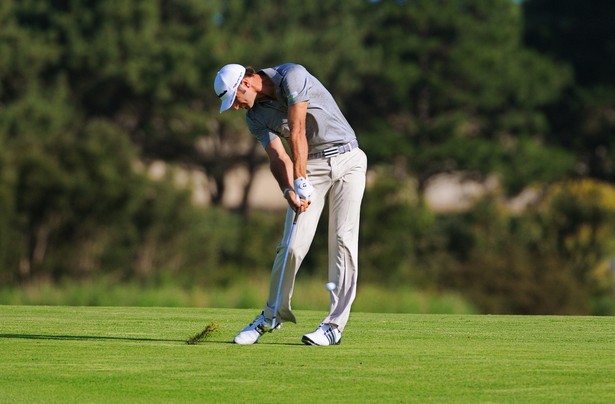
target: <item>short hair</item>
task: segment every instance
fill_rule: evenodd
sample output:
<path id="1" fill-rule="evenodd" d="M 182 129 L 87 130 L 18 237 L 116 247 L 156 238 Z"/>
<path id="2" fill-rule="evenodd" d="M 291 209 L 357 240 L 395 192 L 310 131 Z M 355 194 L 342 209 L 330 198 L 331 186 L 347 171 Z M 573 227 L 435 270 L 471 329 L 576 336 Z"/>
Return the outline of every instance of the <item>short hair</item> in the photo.
<path id="1" fill-rule="evenodd" d="M 246 70 L 245 75 L 245 77 L 251 77 L 257 74 L 257 72 L 253 67 L 249 66 L 248 66 L 244 69 Z"/>

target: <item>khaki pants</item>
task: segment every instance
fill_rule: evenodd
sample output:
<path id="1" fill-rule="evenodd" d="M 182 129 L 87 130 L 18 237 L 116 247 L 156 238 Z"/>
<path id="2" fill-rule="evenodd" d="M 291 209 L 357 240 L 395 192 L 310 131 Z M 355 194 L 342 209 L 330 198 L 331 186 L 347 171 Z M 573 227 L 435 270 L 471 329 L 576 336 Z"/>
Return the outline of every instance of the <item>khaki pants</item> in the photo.
<path id="1" fill-rule="evenodd" d="M 328 282 L 334 282 L 338 287 L 330 293 L 331 299 L 329 314 L 322 322 L 336 324 L 342 332 L 348 320 L 352 304 L 355 298 L 358 272 L 358 243 L 361 203 L 365 187 L 367 160 L 365 153 L 358 148 L 349 152 L 330 158 L 308 160 L 307 165 L 308 176 L 314 188 L 309 208 L 299 216 L 291 244 L 281 290 L 277 322 L 297 322 L 291 308 L 291 299 L 298 270 L 310 247 L 327 197 L 329 204 L 328 252 L 329 256 L 328 271 Z M 294 212 L 289 208 L 287 212 L 283 239 L 277 248 L 277 254 L 272 268 L 269 297 L 265 310 L 265 316 L 269 321 L 272 317 L 287 238 L 291 228 Z"/>

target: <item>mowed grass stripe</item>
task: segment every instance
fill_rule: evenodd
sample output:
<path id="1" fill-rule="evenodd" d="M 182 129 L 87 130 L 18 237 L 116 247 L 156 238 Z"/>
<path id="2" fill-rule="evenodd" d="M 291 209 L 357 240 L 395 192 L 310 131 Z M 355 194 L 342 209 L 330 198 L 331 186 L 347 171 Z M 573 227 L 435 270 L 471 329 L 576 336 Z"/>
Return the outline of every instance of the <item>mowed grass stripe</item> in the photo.
<path id="1" fill-rule="evenodd" d="M 439 315 L 353 313 L 340 347 L 308 347 L 299 341 L 304 333 L 313 331 L 326 313 L 315 311 L 297 311 L 299 324 L 285 324 L 281 331 L 265 335 L 257 345 L 237 346 L 230 342 L 235 334 L 257 314 L 258 310 L 170 308 L 32 306 L 0 306 L 0 402 L 287 402 L 475 402 L 615 402 L 615 319 L 610 317 Z M 213 322 L 219 329 L 198 345 L 187 345 L 186 340 Z"/>

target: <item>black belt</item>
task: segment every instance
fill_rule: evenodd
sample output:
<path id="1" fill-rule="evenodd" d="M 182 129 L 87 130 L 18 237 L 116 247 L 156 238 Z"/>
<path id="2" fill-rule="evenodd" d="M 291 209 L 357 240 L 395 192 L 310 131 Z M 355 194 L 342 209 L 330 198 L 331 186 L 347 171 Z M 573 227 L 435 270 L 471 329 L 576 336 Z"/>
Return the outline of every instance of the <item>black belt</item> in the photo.
<path id="1" fill-rule="evenodd" d="M 311 154 L 308 154 L 308 159 L 325 158 L 331 158 L 350 151 L 358 147 L 359 146 L 357 138 L 355 140 L 343 145 L 331 147 L 319 152 Z"/>

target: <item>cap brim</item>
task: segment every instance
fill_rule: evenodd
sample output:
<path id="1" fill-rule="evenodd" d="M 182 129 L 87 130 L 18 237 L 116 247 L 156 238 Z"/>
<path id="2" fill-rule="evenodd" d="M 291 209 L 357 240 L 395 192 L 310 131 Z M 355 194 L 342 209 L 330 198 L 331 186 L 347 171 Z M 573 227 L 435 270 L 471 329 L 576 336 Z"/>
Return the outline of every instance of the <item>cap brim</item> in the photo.
<path id="1" fill-rule="evenodd" d="M 236 91 L 228 95 L 222 101 L 220 112 L 221 113 L 229 109 L 230 109 L 234 102 L 236 95 Z"/>

